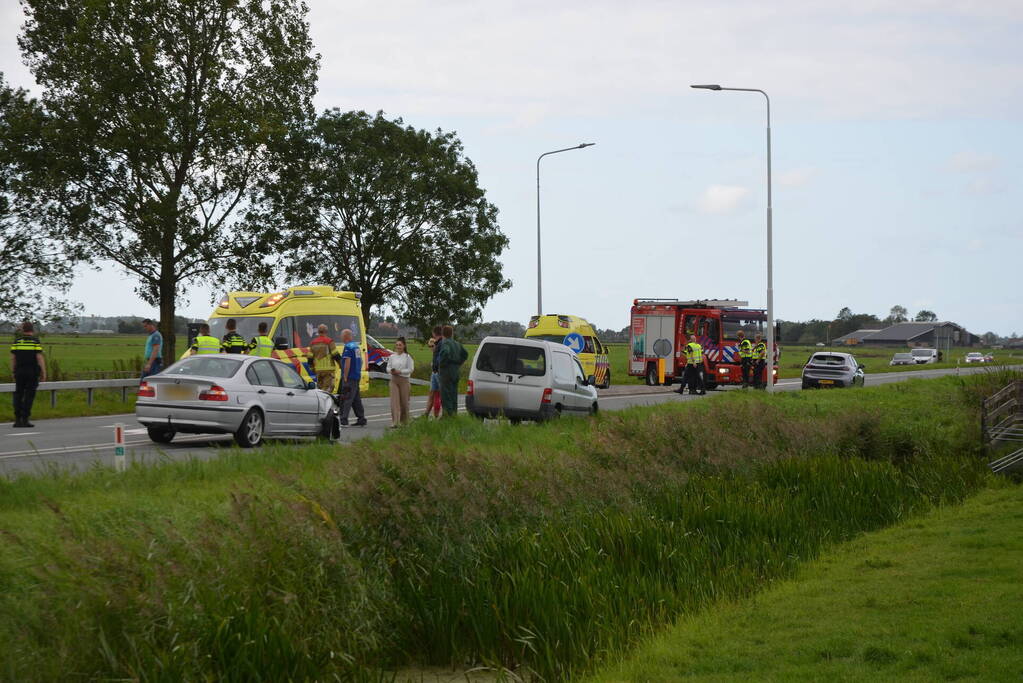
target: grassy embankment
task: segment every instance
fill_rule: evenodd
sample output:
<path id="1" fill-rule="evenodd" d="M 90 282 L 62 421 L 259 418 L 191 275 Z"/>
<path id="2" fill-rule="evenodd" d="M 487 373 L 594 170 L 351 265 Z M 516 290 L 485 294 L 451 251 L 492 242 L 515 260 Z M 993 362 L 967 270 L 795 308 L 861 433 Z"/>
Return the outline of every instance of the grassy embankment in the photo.
<path id="1" fill-rule="evenodd" d="M 1019 528 L 1023 513 L 1023 489 L 1016 486 L 981 493 L 961 506 L 942 509 L 909 523 L 863 536 L 798 570 L 794 580 L 781 583 L 752 600 L 728 604 L 688 618 L 639 649 L 625 663 L 607 668 L 594 682 L 685 680 L 702 681 L 753 680 L 761 681 L 822 680 L 864 681 L 889 680 L 1019 680 L 1023 673 L 1023 585 L 1020 581 L 1023 551 Z"/>
<path id="2" fill-rule="evenodd" d="M 437 666 L 465 669 L 480 664 L 560 680 L 614 661 L 662 626 L 711 604 L 742 598 L 793 572 L 824 548 L 939 505 L 958 502 L 990 481 L 978 454 L 977 399 L 1007 377 L 982 376 L 913 382 L 853 392 L 818 392 L 768 396 L 735 392 L 710 401 L 647 408 L 539 426 L 484 425 L 469 419 L 416 424 L 386 438 L 344 448 L 280 446 L 198 462 L 133 469 L 121 476 L 105 470 L 0 483 L 0 677 L 21 680 L 68 677 L 255 680 L 322 679 Z"/>

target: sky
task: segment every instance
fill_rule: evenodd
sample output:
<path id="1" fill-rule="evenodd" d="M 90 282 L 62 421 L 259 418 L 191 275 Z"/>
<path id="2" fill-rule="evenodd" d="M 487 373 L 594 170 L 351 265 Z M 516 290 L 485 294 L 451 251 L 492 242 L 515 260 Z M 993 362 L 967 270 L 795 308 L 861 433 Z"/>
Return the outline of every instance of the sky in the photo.
<path id="1" fill-rule="evenodd" d="M 483 318 L 525 321 L 537 311 L 536 158 L 543 152 L 592 141 L 597 145 L 543 158 L 540 177 L 544 312 L 581 315 L 602 329 L 625 327 L 633 298 L 735 298 L 761 308 L 766 303 L 766 100 L 757 93 L 692 90 L 693 83 L 764 89 L 771 96 L 775 317 L 788 320 L 832 319 L 842 307 L 883 317 L 895 304 L 957 322 L 973 332 L 1023 333 L 1023 212 L 1018 205 L 1023 167 L 1023 4 L 1017 0 L 974 3 L 915 0 L 838 3 L 803 0 L 696 2 L 674 0 L 519 2 L 308 0 L 312 37 L 322 59 L 316 108 L 381 110 L 416 127 L 457 132 L 511 243 L 501 260 L 513 287 L 490 300 Z M 156 314 L 133 294 L 131 281 L 113 266 L 80 273 L 69 295 L 93 315 Z M 22 11 L 14 0 L 0 0 L 0 69 L 14 85 L 37 90 L 16 49 Z M 220 287 L 194 287 L 181 313 L 205 317 Z"/>

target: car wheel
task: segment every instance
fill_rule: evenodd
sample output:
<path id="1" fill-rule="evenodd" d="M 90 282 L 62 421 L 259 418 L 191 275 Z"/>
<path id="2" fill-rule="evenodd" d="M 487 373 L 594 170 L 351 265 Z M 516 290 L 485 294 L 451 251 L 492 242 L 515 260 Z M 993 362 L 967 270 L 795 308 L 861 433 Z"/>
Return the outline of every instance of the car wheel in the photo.
<path id="1" fill-rule="evenodd" d="M 804 390 L 809 389 L 811 385 L 806 382 L 802 382 L 801 384 L 801 388 Z"/>
<path id="2" fill-rule="evenodd" d="M 604 384 L 599 388 L 603 389 L 607 389 L 611 387 L 611 373 L 609 369 L 606 374 L 606 378 Z"/>
<path id="3" fill-rule="evenodd" d="M 589 412 L 590 417 L 591 416 L 595 416 L 598 414 L 599 410 L 598 404 L 599 403 L 595 402 L 591 405 Z"/>
<path id="4" fill-rule="evenodd" d="M 317 437 L 321 439 L 332 441 L 340 437 L 339 428 L 337 421 L 337 409 L 331 408 L 322 422 L 321 430 Z"/>
<path id="5" fill-rule="evenodd" d="M 645 378 L 646 384 L 648 386 L 658 386 L 658 378 L 657 367 L 653 364 L 649 364 L 647 370 Z"/>
<path id="6" fill-rule="evenodd" d="M 520 425 L 522 421 L 522 418 L 514 417 L 513 418 L 509 418 L 509 422 L 513 425 Z"/>
<path id="7" fill-rule="evenodd" d="M 252 448 L 262 443 L 265 425 L 263 415 L 258 409 L 252 408 L 245 416 L 242 421 L 241 425 L 235 435 L 235 439 L 239 446 L 246 448 Z"/>
<path id="8" fill-rule="evenodd" d="M 473 411 L 469 411 L 471 415 L 481 421 L 483 421 L 487 416 L 486 414 Z"/>
<path id="9" fill-rule="evenodd" d="M 148 427 L 147 430 L 149 438 L 156 443 L 166 444 L 171 442 L 176 433 L 174 430 L 160 427 Z"/>

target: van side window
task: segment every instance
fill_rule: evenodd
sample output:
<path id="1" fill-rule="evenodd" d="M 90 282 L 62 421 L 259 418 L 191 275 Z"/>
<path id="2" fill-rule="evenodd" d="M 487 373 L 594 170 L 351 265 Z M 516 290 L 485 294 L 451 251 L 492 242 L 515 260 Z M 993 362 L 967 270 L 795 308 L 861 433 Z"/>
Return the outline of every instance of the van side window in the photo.
<path id="1" fill-rule="evenodd" d="M 294 338 L 294 321 L 293 317 L 286 317 L 281 319 L 277 327 L 274 331 L 273 336 L 275 343 L 278 338 L 283 338 L 288 348 L 296 346 Z"/>
<path id="2" fill-rule="evenodd" d="M 584 344 L 583 353 L 595 353 L 594 339 L 590 336 L 584 336 Z"/>
<path id="3" fill-rule="evenodd" d="M 585 380 L 585 375 L 581 366 L 578 359 L 574 359 L 575 381 L 580 384 Z"/>

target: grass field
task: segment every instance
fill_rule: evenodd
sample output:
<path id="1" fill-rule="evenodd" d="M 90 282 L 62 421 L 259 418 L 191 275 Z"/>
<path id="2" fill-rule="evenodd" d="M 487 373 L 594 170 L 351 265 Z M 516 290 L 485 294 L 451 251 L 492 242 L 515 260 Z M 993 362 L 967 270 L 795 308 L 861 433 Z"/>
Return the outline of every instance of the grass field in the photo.
<path id="1" fill-rule="evenodd" d="M 981 493 L 961 506 L 941 509 L 890 529 L 863 536 L 800 569 L 792 580 L 780 584 L 754 598 L 722 606 L 686 619 L 634 653 L 628 661 L 592 679 L 593 683 L 628 681 L 832 680 L 857 681 L 1019 680 L 1023 675 L 1023 589 L 1020 579 L 1023 551 L 1019 528 L 1023 515 L 1023 488 L 1010 486 Z"/>
<path id="2" fill-rule="evenodd" d="M 104 470 L 0 481 L 0 679 L 51 680 L 62 677 L 185 680 L 387 679 L 386 671 L 482 666 L 560 681 L 614 662 L 679 617 L 752 595 L 842 541 L 963 499 L 991 482 L 978 453 L 977 399 L 1010 378 L 1004 374 L 893 384 L 859 391 L 779 394 L 732 392 L 710 401 L 632 409 L 585 419 L 519 427 L 462 419 L 418 423 L 386 437 L 340 448 L 326 444 L 235 451 L 210 462 L 167 463 L 117 474 Z M 964 593 L 956 603 L 981 598 Z"/>

